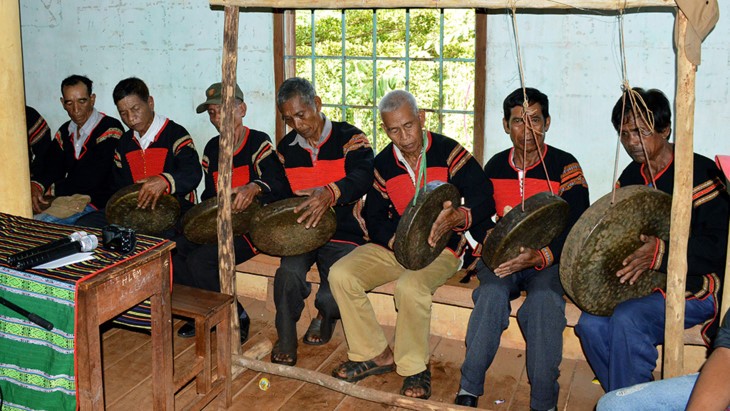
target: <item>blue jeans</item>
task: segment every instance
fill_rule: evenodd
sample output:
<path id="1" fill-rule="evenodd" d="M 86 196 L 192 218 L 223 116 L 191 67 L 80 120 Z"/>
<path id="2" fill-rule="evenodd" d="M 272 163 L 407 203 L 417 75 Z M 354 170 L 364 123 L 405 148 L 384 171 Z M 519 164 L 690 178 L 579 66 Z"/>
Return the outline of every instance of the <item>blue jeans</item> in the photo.
<path id="1" fill-rule="evenodd" d="M 605 317 L 582 313 L 575 330 L 580 339 L 586 357 L 596 376 L 606 392 L 650 381 L 658 356 L 657 345 L 664 342 L 665 307 L 665 298 L 659 291 L 646 296 L 625 301 L 618 305 L 611 316 Z M 691 299 L 686 300 L 684 328 L 688 328 L 706 321 L 714 315 L 715 310 L 714 297 L 710 295 L 703 300 Z"/>
<path id="2" fill-rule="evenodd" d="M 81 211 L 68 217 L 62 218 L 57 217 L 44 213 L 34 215 L 33 219 L 40 221 L 65 225 L 74 225 L 77 221 L 81 217 L 96 210 L 92 205 L 86 205 L 84 209 Z"/>
<path id="3" fill-rule="evenodd" d="M 558 266 L 552 266 L 540 271 L 533 269 L 527 269 L 503 278 L 498 277 L 479 260 L 477 267 L 480 286 L 473 291 L 474 308 L 470 317 L 466 337 L 466 357 L 461 369 L 462 375 L 460 385 L 462 389 L 476 396 L 482 395 L 485 379 L 485 373 L 492 362 L 498 349 L 502 332 L 509 325 L 510 300 L 517 298 L 522 290 L 527 291 L 527 297 L 516 315 L 526 341 L 526 360 L 528 377 L 531 385 L 530 406 L 535 409 L 545 410 L 555 406 L 558 400 L 559 386 L 558 382 L 559 368 L 562 358 L 562 334 L 566 325 L 564 292 L 560 282 Z"/>
<path id="4" fill-rule="evenodd" d="M 674 410 L 681 411 L 685 409 L 698 375 L 698 373 L 673 378 L 640 384 L 612 391 L 604 395 L 598 402 L 597 411 L 632 411 L 636 410 L 649 411 L 670 411 Z"/>
<path id="5" fill-rule="evenodd" d="M 280 265 L 275 274 L 274 283 L 274 299 L 276 310 L 275 323 L 279 339 L 280 349 L 286 353 L 295 350 L 297 346 L 296 325 L 305 306 L 305 300 L 311 292 L 311 285 L 306 280 L 306 274 L 316 261 L 320 279 L 319 290 L 315 299 L 315 306 L 327 320 L 340 317 L 336 302 L 330 290 L 328 278 L 330 267 L 341 258 L 356 248 L 355 244 L 331 241 L 321 247 L 305 254 L 282 257 Z"/>

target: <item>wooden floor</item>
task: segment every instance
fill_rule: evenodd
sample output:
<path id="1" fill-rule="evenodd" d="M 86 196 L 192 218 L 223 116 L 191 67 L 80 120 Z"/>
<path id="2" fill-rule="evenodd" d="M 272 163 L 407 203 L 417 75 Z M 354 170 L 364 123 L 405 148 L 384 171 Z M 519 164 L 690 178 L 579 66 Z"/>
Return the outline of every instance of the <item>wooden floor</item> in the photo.
<path id="1" fill-rule="evenodd" d="M 387 406 L 350 397 L 317 385 L 246 370 L 233 381 L 233 404 L 230 410 L 382 410 Z M 105 398 L 108 410 L 151 409 L 151 338 L 143 333 L 116 328 L 111 328 L 103 334 Z M 479 408 L 502 411 L 513 410 L 529 410 L 529 384 L 527 380 L 524 350 L 500 349 L 487 375 L 484 396 L 480 398 Z M 465 351 L 463 341 L 432 337 L 431 342 L 432 395 L 431 400 L 451 404 L 458 389 L 461 362 Z M 599 385 L 592 383 L 594 375 L 585 361 L 562 360 L 558 410 L 592 410 L 603 392 Z M 346 343 L 339 322 L 331 342 L 323 346 L 309 346 L 300 343 L 297 366 L 329 374 L 334 367 L 346 359 Z M 275 341 L 274 314 L 267 310 L 263 302 L 252 300 L 242 301 L 252 319 L 251 337 L 242 350 L 265 338 Z M 360 381 L 359 385 L 392 393 L 398 393 L 404 379 L 394 372 L 383 376 L 373 376 Z M 175 366 L 180 367 L 193 360 L 193 339 L 183 339 L 174 334 Z M 177 396 L 178 406 L 192 396 L 194 387 L 190 386 L 183 389 Z M 208 411 L 224 410 L 223 402 L 219 397 L 204 409 Z M 270 388 L 264 391 L 259 388 L 259 382 L 264 376 L 270 381 Z M 302 318 L 298 335 L 302 336 L 310 318 Z M 175 331 L 183 324 L 182 320 L 174 319 Z M 385 329 L 392 339 L 393 329 Z"/>

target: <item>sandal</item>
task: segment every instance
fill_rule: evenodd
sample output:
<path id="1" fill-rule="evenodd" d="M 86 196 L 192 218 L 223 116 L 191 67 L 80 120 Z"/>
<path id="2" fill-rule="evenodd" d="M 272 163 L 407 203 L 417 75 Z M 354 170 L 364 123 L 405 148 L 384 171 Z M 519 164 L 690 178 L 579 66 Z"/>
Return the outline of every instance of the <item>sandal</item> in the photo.
<path id="1" fill-rule="evenodd" d="M 290 366 L 294 366 L 297 361 L 297 353 L 296 348 L 292 351 L 285 351 L 280 349 L 279 340 L 274 345 L 272 349 L 271 356 L 271 362 L 276 364 L 280 364 Z"/>
<path id="2" fill-rule="evenodd" d="M 412 393 L 419 389 L 423 389 L 423 394 L 419 396 L 408 396 L 411 398 L 428 399 L 431 395 L 431 373 L 429 369 L 427 369 L 419 373 L 406 377 L 400 392 L 400 394 L 405 396 L 406 390 L 411 390 Z"/>
<path id="3" fill-rule="evenodd" d="M 337 319 L 326 320 L 318 315 L 317 317 L 312 320 L 303 338 L 303 343 L 310 345 L 324 345 L 330 341 L 337 321 Z M 319 338 L 317 340 L 313 338 Z"/>
<path id="4" fill-rule="evenodd" d="M 372 360 L 362 362 L 346 361 L 332 371 L 332 375 L 336 378 L 350 382 L 356 382 L 366 377 L 373 375 L 378 375 L 388 373 L 395 370 L 395 364 L 378 365 Z M 340 375 L 344 373 L 344 377 Z"/>

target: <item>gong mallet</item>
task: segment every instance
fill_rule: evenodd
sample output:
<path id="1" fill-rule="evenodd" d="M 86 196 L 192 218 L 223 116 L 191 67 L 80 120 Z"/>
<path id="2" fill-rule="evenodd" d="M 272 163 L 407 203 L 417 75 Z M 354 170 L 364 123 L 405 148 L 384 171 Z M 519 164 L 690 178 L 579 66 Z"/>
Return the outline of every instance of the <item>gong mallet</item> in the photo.
<path id="1" fill-rule="evenodd" d="M 32 322 L 36 324 L 49 331 L 50 331 L 55 327 L 52 323 L 37 315 L 28 311 L 9 301 L 2 297 L 0 297 L 0 304 L 1 304 L 22 315 Z"/>

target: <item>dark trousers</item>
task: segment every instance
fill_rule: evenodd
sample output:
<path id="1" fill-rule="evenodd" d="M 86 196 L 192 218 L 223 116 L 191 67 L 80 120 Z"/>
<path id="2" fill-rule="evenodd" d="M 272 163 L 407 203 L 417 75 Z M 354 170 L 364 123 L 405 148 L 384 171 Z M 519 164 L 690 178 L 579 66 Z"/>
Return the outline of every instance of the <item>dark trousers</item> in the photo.
<path id="1" fill-rule="evenodd" d="M 586 357 L 596 376 L 606 392 L 612 391 L 652 380 L 652 373 L 655 368 L 658 355 L 656 346 L 664 342 L 665 314 L 665 297 L 659 292 L 655 292 L 647 296 L 628 300 L 617 305 L 612 315 L 607 317 L 597 316 L 583 312 L 575 328 Z M 710 295 L 702 300 L 691 298 L 686 300 L 684 327 L 689 328 L 712 318 L 715 313 L 714 296 Z"/>
<path id="2" fill-rule="evenodd" d="M 276 272 L 274 282 L 274 300 L 276 308 L 275 324 L 279 337 L 280 349 L 288 351 L 296 350 L 297 345 L 296 324 L 300 317 L 305 305 L 305 300 L 311 292 L 311 285 L 306 280 L 306 273 L 316 261 L 320 279 L 320 285 L 315 300 L 315 306 L 322 314 L 325 321 L 340 317 L 339 310 L 330 289 L 328 278 L 330 268 L 334 263 L 354 249 L 356 245 L 349 243 L 331 241 L 314 251 L 299 255 L 282 257 L 280 265 Z"/>
<path id="3" fill-rule="evenodd" d="M 480 285 L 473 291 L 474 308 L 470 317 L 466 337 L 466 356 L 462 367 L 461 388 L 476 396 L 482 395 L 484 391 L 485 374 L 492 362 L 498 349 L 502 332 L 509 326 L 510 300 L 517 298 L 522 290 L 527 291 L 527 297 L 516 315 L 526 342 L 526 360 L 528 377 L 531 385 L 531 407 L 540 410 L 549 409 L 557 405 L 559 389 L 558 381 L 560 364 L 562 359 L 562 334 L 566 324 L 563 290 L 560 282 L 558 266 L 552 266 L 540 271 L 533 269 L 527 269 L 503 278 L 498 277 L 480 261 L 477 266 Z"/>
<path id="4" fill-rule="evenodd" d="M 190 241 L 182 235 L 178 235 L 172 239 L 176 242 L 176 249 L 172 259 L 173 263 L 173 282 L 175 283 L 212 291 L 220 292 L 218 244 L 197 244 Z M 240 235 L 233 238 L 235 257 L 235 264 L 239 264 L 253 257 L 256 253 L 246 238 Z M 239 316 L 244 312 L 239 303 Z"/>

